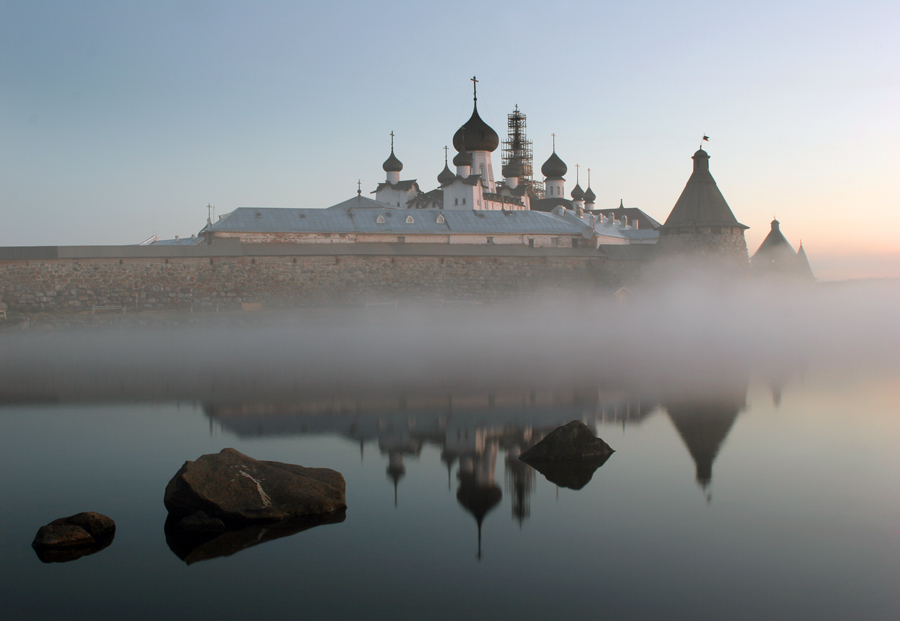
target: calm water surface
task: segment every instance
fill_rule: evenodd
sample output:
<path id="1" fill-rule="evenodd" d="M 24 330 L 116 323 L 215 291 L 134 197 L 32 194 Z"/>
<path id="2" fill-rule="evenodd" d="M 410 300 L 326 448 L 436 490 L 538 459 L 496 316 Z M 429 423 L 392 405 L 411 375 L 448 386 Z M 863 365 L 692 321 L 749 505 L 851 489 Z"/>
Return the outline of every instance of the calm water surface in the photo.
<path id="1" fill-rule="evenodd" d="M 605 614 L 620 618 L 898 618 L 900 565 L 900 414 L 897 410 L 898 380 L 890 375 L 849 378 L 824 374 L 786 379 L 783 386 L 752 378 L 742 387 L 670 401 L 599 387 L 556 386 L 552 390 L 461 388 L 370 397 L 330 393 L 311 399 L 208 399 L 199 401 L 9 404 L 0 407 L 3 581 L 0 586 L 4 618 L 215 618 L 312 616 L 316 618 L 538 618 Z M 347 520 L 317 527 L 221 557 L 188 564 L 167 546 L 163 488 L 182 462 L 232 446 L 254 458 L 334 468 L 347 478 Z M 572 418 L 584 420 L 617 451 L 598 471 L 558 485 L 514 458 L 518 451 Z M 29 545 L 39 525 L 84 510 L 100 511 L 116 519 L 117 535 L 110 548 L 68 563 L 42 563 Z"/>

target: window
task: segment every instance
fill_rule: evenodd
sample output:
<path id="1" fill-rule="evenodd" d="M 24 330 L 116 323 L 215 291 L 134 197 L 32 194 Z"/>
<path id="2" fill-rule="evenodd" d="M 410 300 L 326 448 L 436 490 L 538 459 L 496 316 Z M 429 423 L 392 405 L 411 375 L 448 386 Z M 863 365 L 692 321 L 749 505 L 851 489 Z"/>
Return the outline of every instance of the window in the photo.
<path id="1" fill-rule="evenodd" d="M 438 214 L 436 221 L 437 224 L 441 224 L 445 223 L 445 219 L 442 214 Z"/>
<path id="2" fill-rule="evenodd" d="M 464 205 L 466 204 L 466 200 L 464 197 L 462 200 L 462 204 Z"/>
<path id="3" fill-rule="evenodd" d="M 458 205 L 459 204 L 459 200 L 460 199 L 456 198 L 454 200 L 454 205 Z"/>
<path id="4" fill-rule="evenodd" d="M 405 243 L 405 237 L 403 236 L 398 236 L 397 239 L 397 243 Z"/>
<path id="5" fill-rule="evenodd" d="M 385 223 L 385 219 L 383 215 L 378 215 L 376 219 L 376 223 L 382 224 Z"/>
<path id="6" fill-rule="evenodd" d="M 414 223 L 414 219 L 412 215 L 408 215 L 406 219 L 406 223 L 410 224 Z"/>
<path id="7" fill-rule="evenodd" d="M 530 238 L 528 241 L 528 245 L 533 248 L 535 244 L 534 238 Z"/>

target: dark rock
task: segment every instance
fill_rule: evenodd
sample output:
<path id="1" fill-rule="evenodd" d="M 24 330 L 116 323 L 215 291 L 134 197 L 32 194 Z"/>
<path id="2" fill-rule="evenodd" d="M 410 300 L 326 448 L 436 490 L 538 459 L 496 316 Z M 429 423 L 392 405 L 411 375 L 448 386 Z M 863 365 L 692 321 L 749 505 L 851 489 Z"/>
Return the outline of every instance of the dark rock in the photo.
<path id="1" fill-rule="evenodd" d="M 112 543 L 115 533 L 115 522 L 108 517 L 94 512 L 85 512 L 64 518 L 60 518 L 40 528 L 33 541 L 32 546 L 40 560 L 46 563 L 71 561 L 103 550 Z"/>
<path id="2" fill-rule="evenodd" d="M 220 532 L 193 530 L 182 526 L 185 521 L 170 516 L 166 521 L 165 530 L 166 541 L 172 552 L 188 565 L 198 562 L 231 555 L 258 544 L 288 536 L 322 525 L 343 522 L 346 516 L 344 509 L 333 512 L 296 518 L 275 523 L 253 524 Z"/>
<path id="3" fill-rule="evenodd" d="M 32 545 L 35 548 L 59 548 L 82 547 L 89 547 L 95 544 L 95 540 L 86 530 L 79 526 L 75 525 L 60 523 L 55 523 L 59 520 L 41 527 L 34 538 Z"/>
<path id="4" fill-rule="evenodd" d="M 221 531 L 225 530 L 225 525 L 223 521 L 217 518 L 211 518 L 205 512 L 199 511 L 180 520 L 177 525 L 179 528 L 192 531 L 201 531 L 205 532 L 214 531 Z"/>
<path id="5" fill-rule="evenodd" d="M 528 464 L 543 475 L 548 481 L 558 486 L 575 490 L 579 490 L 583 488 L 590 482 L 595 471 L 607 461 L 611 454 L 605 456 L 561 461 L 535 461 Z"/>
<path id="6" fill-rule="evenodd" d="M 342 475 L 334 470 L 322 468 L 307 468 L 296 465 L 255 460 L 230 447 L 217 454 L 204 455 L 195 461 L 187 461 L 166 486 L 164 502 L 169 512 L 179 518 L 202 511 L 209 517 L 221 519 L 228 526 L 245 522 L 259 521 L 276 522 L 309 515 L 327 514 L 346 509 L 345 482 Z"/>
<path id="7" fill-rule="evenodd" d="M 116 528 L 115 523 L 112 519 L 104 515 L 94 512 L 82 512 L 66 518 L 55 520 L 50 524 L 69 524 L 79 526 L 89 533 L 96 540 L 103 539 L 114 536 Z"/>
<path id="8" fill-rule="evenodd" d="M 549 462 L 603 457 L 607 457 L 614 452 L 602 439 L 596 437 L 583 422 L 575 420 L 554 430 L 542 440 L 520 455 L 519 459 L 530 464 L 534 462 Z"/>

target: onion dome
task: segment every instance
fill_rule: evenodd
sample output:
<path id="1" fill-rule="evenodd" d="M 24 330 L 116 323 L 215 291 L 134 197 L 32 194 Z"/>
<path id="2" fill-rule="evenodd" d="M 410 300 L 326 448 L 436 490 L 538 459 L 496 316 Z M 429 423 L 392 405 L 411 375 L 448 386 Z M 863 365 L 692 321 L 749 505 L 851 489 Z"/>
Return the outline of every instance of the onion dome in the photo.
<path id="1" fill-rule="evenodd" d="M 498 148 L 500 142 L 497 133 L 481 119 L 478 113 L 476 104 L 471 117 L 465 124 L 458 129 L 453 138 L 453 145 L 456 150 L 460 152 L 464 151 L 487 151 L 492 152 Z"/>
<path id="2" fill-rule="evenodd" d="M 396 157 L 392 147 L 391 153 L 388 159 L 383 163 L 383 167 L 384 171 L 389 172 L 399 172 L 402 170 L 403 166 L 399 159 Z"/>
<path id="3" fill-rule="evenodd" d="M 471 154 L 467 151 L 461 151 L 453 158 L 453 162 L 455 166 L 472 166 L 473 162 L 473 158 Z"/>
<path id="4" fill-rule="evenodd" d="M 520 162 L 516 159 L 511 159 L 509 163 L 502 168 L 502 174 L 504 178 L 514 178 L 512 177 L 520 178 L 522 175 L 522 167 Z"/>
<path id="5" fill-rule="evenodd" d="M 561 179 L 567 173 L 567 166 L 554 151 L 548 159 L 543 165 L 541 171 L 544 176 L 549 179 Z"/>
<path id="6" fill-rule="evenodd" d="M 584 193 L 583 197 L 586 203 L 594 203 L 596 199 L 596 195 L 589 186 L 587 190 Z"/>
<path id="7" fill-rule="evenodd" d="M 585 195 L 579 184 L 576 184 L 571 193 L 572 200 L 578 201 L 583 200 Z"/>
<path id="8" fill-rule="evenodd" d="M 444 168 L 441 172 L 437 177 L 437 179 L 440 185 L 443 186 L 450 183 L 456 179 L 456 175 L 449 169 L 446 161 Z"/>

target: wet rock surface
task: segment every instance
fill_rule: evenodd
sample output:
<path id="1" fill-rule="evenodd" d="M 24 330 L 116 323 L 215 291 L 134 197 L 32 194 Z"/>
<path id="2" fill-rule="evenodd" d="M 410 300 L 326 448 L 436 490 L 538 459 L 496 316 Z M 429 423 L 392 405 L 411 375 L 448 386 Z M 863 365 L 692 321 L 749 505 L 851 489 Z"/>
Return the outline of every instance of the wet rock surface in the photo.
<path id="1" fill-rule="evenodd" d="M 604 458 L 604 463 L 614 451 L 601 439 L 596 437 L 590 429 L 580 421 L 572 421 L 556 429 L 535 445 L 521 454 L 519 459 L 533 465 L 540 462 L 560 462 L 572 460 L 580 460 Z"/>
<path id="2" fill-rule="evenodd" d="M 329 514 L 346 509 L 344 477 L 339 473 L 327 468 L 307 468 L 297 465 L 256 460 L 230 447 L 217 454 L 204 455 L 195 461 L 187 461 L 166 486 L 164 502 L 171 516 L 181 521 L 192 515 L 186 524 L 188 530 L 197 526 L 202 530 L 209 527 L 208 517 L 221 520 L 226 527 L 231 528 L 251 522 L 276 522 L 308 516 Z"/>
<path id="3" fill-rule="evenodd" d="M 107 516 L 94 512 L 83 512 L 64 518 L 57 519 L 39 529 L 31 545 L 42 562 L 67 562 L 98 552 L 111 544 L 115 535 L 115 522 Z"/>

